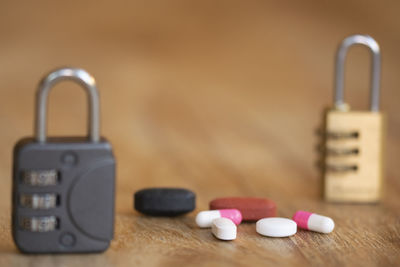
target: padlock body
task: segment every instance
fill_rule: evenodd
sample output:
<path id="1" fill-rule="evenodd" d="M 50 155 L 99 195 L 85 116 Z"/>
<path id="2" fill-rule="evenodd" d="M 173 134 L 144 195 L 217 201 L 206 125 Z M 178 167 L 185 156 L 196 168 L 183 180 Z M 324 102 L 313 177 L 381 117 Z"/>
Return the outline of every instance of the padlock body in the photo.
<path id="1" fill-rule="evenodd" d="M 379 112 L 369 112 L 328 110 L 326 114 L 325 164 L 324 173 L 324 196 L 326 200 L 336 202 L 361 203 L 367 203 L 378 202 L 381 196 L 382 189 L 384 144 L 385 122 L 383 114 Z M 334 134 L 342 136 L 334 138 Z"/>
<path id="2" fill-rule="evenodd" d="M 104 139 L 96 143 L 88 142 L 86 138 L 63 138 L 51 139 L 44 143 L 39 143 L 30 137 L 18 142 L 14 148 L 13 164 L 12 227 L 13 238 L 20 251 L 27 253 L 69 253 L 100 252 L 107 249 L 113 237 L 114 221 L 115 163 L 111 145 Z"/>

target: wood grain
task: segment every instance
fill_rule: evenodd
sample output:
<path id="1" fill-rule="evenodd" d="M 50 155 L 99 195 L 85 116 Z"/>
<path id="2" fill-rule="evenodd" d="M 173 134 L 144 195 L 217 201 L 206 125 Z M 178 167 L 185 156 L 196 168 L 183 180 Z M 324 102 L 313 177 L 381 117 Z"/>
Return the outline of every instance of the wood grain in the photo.
<path id="1" fill-rule="evenodd" d="M 0 266 L 231 266 L 295 265 L 300 266 L 394 266 L 400 264 L 400 189 L 398 161 L 400 153 L 400 109 L 398 103 L 400 96 L 400 25 L 398 1 L 282 1 L 121 1 L 28 1 L 24 2 L 2 1 L 0 11 L 0 126 L 0 211 Z M 11 239 L 10 226 L 12 146 L 20 137 L 32 134 L 34 94 L 39 79 L 53 68 L 67 65 L 78 66 L 86 69 L 97 78 L 101 95 L 102 115 L 102 134 L 112 141 L 118 163 L 115 237 L 109 250 L 102 254 L 82 255 L 32 256 L 19 254 Z M 382 109 L 388 116 L 387 144 L 383 201 L 376 205 L 340 205 L 323 202 L 321 180 L 315 164 L 318 159 L 316 129 L 322 122 L 323 109 L 332 104 L 334 53 L 339 42 L 346 36 L 355 33 L 368 33 L 380 43 L 382 51 Z M 290 217 L 300 208 L 333 217 L 336 223 L 335 231 L 328 235 L 302 231 L 290 238 L 265 238 L 256 234 L 254 224 L 240 224 L 237 241 L 221 242 L 213 238 L 209 230 L 196 228 L 193 218 L 198 210 L 206 209 L 211 199 L 224 196 L 245 196 L 268 197 L 276 201 L 279 216 Z M 133 211 L 132 195 L 136 190 L 151 186 L 181 186 L 197 192 L 197 211 L 187 216 L 176 218 L 153 218 L 143 216 Z M 86 111 L 84 93 L 75 84 L 60 84 L 50 95 L 49 135 L 85 135 Z M 355 110 L 366 108 L 368 103 L 369 61 L 368 51 L 364 49 L 350 50 L 346 73 L 346 98 Z"/>

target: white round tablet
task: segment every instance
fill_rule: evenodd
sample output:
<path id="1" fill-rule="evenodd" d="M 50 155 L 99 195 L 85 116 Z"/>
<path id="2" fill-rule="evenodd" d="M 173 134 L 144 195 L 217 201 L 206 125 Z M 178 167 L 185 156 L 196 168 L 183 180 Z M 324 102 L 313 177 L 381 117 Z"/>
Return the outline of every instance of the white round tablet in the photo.
<path id="1" fill-rule="evenodd" d="M 286 237 L 294 235 L 297 231 L 297 224 L 293 220 L 285 218 L 273 217 L 269 218 L 260 219 L 256 224 L 256 230 L 259 234 L 270 237 Z"/>

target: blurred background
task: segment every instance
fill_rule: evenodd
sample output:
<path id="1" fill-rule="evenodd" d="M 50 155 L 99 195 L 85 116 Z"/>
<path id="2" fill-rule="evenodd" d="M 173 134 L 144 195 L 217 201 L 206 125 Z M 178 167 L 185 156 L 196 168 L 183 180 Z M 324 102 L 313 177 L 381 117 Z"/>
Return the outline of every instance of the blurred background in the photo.
<path id="1" fill-rule="evenodd" d="M 34 97 L 37 85 L 42 76 L 58 66 L 74 66 L 84 68 L 96 78 L 101 96 L 102 134 L 112 142 L 118 163 L 117 176 L 117 213 L 132 213 L 132 192 L 147 186 L 178 186 L 190 188 L 198 193 L 198 206 L 204 209 L 211 198 L 223 195 L 268 195 L 280 204 L 289 204 L 289 198 L 316 199 L 320 197 L 320 177 L 316 167 L 318 138 L 314 133 L 321 123 L 323 108 L 332 105 L 335 51 L 342 39 L 351 34 L 369 34 L 380 43 L 382 55 L 381 108 L 388 116 L 386 195 L 395 194 L 400 182 L 398 169 L 400 122 L 400 16 L 400 2 L 395 0 L 281 1 L 162 1 L 0 1 L 0 8 L 0 158 L 0 219 L 3 231 L 7 231 L 10 215 L 12 147 L 20 137 L 33 135 Z M 86 98 L 83 90 L 73 83 L 65 82 L 52 91 L 50 99 L 48 135 L 86 135 Z M 368 109 L 370 58 L 367 48 L 350 49 L 346 69 L 345 97 L 354 109 Z M 396 206 L 400 203 L 386 199 L 388 205 Z M 305 190 L 303 183 L 310 184 Z"/>

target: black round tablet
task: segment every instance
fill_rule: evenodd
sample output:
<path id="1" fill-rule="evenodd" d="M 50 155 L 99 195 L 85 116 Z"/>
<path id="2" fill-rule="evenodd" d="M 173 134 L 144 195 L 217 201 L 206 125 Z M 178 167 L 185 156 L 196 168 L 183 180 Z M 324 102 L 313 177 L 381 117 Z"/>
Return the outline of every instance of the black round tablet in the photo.
<path id="1" fill-rule="evenodd" d="M 184 214 L 193 211 L 195 208 L 195 193 L 189 190 L 180 188 L 147 188 L 137 191 L 134 195 L 134 208 L 138 211 L 144 214 L 154 216 L 176 216 Z"/>

